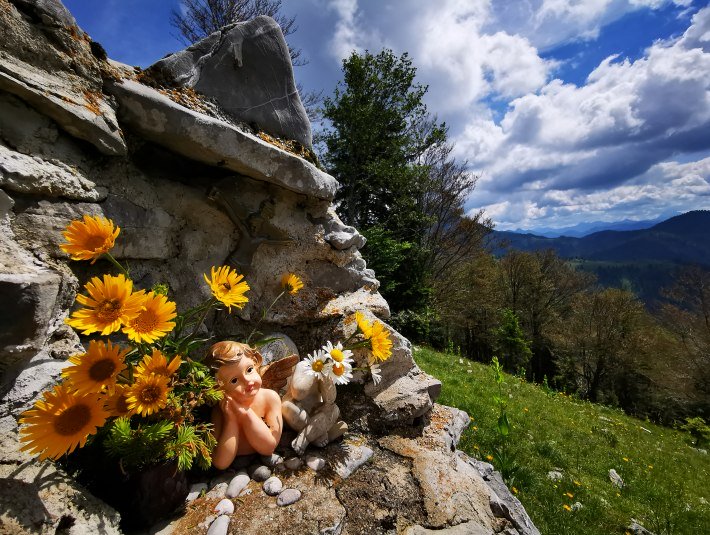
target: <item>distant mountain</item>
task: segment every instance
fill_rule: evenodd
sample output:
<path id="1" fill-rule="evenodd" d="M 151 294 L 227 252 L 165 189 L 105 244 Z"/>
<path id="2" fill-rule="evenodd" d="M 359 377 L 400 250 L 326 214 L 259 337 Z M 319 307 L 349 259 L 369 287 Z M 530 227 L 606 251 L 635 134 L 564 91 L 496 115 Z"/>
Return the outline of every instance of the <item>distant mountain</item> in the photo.
<path id="1" fill-rule="evenodd" d="M 600 283 L 606 286 L 623 287 L 633 290 L 648 303 L 657 300 L 661 288 L 670 284 L 676 271 L 683 265 L 698 264 L 710 267 L 710 210 L 689 212 L 673 217 L 645 229 L 621 231 L 607 230 L 580 237 L 560 237 L 552 238 L 530 234 L 501 231 L 493 231 L 494 254 L 502 255 L 509 249 L 528 251 L 552 249 L 561 257 L 571 259 L 577 268 L 596 274 Z"/>
<path id="2" fill-rule="evenodd" d="M 557 228 L 549 227 L 541 227 L 531 230 L 518 229 L 511 232 L 519 234 L 533 234 L 538 236 L 554 238 L 563 236 L 572 237 L 583 237 L 593 233 L 608 230 L 624 231 L 631 230 L 639 230 L 649 228 L 671 217 L 671 215 L 664 215 L 657 218 L 649 220 L 632 220 L 628 219 L 612 222 L 594 221 L 596 222 L 584 222 L 573 226 Z"/>

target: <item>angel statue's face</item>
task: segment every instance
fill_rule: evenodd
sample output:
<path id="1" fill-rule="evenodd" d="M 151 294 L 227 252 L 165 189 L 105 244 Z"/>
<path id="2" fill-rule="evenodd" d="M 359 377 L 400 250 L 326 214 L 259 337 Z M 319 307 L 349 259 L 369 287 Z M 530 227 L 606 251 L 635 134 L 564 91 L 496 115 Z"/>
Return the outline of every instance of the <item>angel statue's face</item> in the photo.
<path id="1" fill-rule="evenodd" d="M 216 374 L 217 382 L 225 393 L 236 400 L 253 398 L 258 392 L 262 384 L 262 380 L 255 363 L 251 358 L 244 356 L 236 363 L 230 364 L 226 364 L 220 367 Z"/>

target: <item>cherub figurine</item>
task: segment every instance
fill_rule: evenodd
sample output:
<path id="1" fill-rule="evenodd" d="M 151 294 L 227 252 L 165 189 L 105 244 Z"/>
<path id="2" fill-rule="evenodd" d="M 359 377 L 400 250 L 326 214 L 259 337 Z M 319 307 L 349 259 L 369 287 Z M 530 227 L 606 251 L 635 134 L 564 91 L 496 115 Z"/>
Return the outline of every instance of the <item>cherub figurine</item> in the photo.
<path id="1" fill-rule="evenodd" d="M 336 395 L 336 387 L 332 380 L 311 375 L 306 371 L 307 365 L 305 360 L 297 364 L 287 384 L 287 389 L 282 399 L 282 411 L 284 419 L 289 426 L 299 433 L 291 445 L 298 455 L 303 454 L 308 445 L 312 443 L 319 447 L 323 447 L 344 434 L 348 428 L 347 424 L 339 419 L 340 411 L 335 403 Z"/>
<path id="2" fill-rule="evenodd" d="M 246 344 L 230 341 L 221 341 L 211 347 L 206 363 L 214 370 L 217 382 L 225 394 L 221 402 L 212 409 L 212 421 L 217 444 L 212 455 L 213 465 L 219 469 L 225 469 L 231 465 L 236 456 L 257 453 L 264 455 L 271 455 L 281 439 L 282 427 L 281 400 L 277 391 L 268 388 L 269 386 L 279 388 L 278 381 L 284 378 L 281 387 L 298 357 L 294 356 L 278 361 L 279 366 L 261 367 L 263 360 L 260 353 Z M 285 369 L 289 370 L 287 374 L 279 373 Z"/>

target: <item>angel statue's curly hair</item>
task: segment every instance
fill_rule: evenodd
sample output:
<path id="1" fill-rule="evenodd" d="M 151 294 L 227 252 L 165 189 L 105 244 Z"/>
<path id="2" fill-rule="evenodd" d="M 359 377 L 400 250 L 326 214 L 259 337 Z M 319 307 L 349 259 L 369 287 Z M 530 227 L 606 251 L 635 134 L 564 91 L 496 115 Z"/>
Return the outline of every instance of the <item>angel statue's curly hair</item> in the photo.
<path id="1" fill-rule="evenodd" d="M 247 357 L 253 360 L 257 368 L 261 367 L 263 362 L 263 356 L 255 349 L 246 344 L 233 341 L 222 341 L 214 344 L 210 349 L 204 363 L 216 372 L 223 365 L 239 363 L 243 357 Z"/>

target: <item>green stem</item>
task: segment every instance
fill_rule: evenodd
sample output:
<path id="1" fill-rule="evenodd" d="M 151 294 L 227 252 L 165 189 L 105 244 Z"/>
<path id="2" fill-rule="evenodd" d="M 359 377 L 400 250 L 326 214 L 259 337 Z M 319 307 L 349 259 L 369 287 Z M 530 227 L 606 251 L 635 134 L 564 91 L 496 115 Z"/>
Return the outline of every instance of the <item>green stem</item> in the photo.
<path id="1" fill-rule="evenodd" d="M 249 344 L 252 337 L 258 332 L 257 330 L 267 315 L 280 298 L 287 292 L 284 289 L 272 302 L 266 310 L 262 310 L 262 314 L 260 318 L 255 326 L 246 339 L 245 343 Z"/>
<path id="2" fill-rule="evenodd" d="M 195 328 L 190 336 L 195 336 L 201 326 L 205 320 L 215 301 L 215 298 L 210 298 L 205 304 L 200 306 L 205 306 L 205 309 L 195 327 Z"/>
<path id="3" fill-rule="evenodd" d="M 106 258 L 118 268 L 122 274 L 124 274 L 126 278 L 130 278 L 130 276 L 128 272 L 110 253 L 106 252 L 105 254 L 104 252 L 104 257 Z"/>

